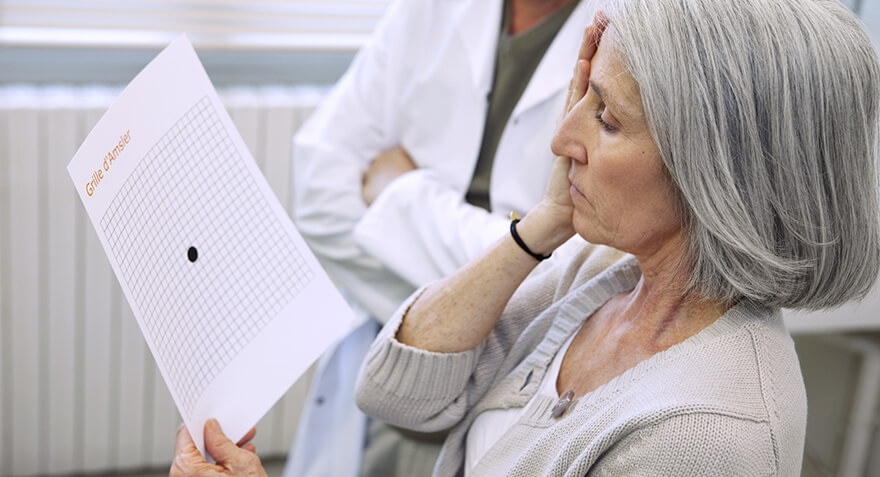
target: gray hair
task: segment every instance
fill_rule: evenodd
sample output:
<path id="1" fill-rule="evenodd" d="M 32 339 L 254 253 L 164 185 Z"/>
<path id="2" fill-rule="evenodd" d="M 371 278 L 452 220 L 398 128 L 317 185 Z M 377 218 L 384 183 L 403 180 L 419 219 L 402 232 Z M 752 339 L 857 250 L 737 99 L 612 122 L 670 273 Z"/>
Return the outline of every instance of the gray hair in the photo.
<path id="1" fill-rule="evenodd" d="M 876 52 L 858 19 L 835 0 L 612 0 L 603 7 L 610 21 L 611 43 L 639 86 L 647 121 L 679 198 L 687 241 L 685 268 L 691 275 L 687 291 L 731 303 L 744 298 L 775 307 L 820 309 L 862 298 L 871 290 L 880 269 L 880 217 L 877 170 L 880 75 Z"/>

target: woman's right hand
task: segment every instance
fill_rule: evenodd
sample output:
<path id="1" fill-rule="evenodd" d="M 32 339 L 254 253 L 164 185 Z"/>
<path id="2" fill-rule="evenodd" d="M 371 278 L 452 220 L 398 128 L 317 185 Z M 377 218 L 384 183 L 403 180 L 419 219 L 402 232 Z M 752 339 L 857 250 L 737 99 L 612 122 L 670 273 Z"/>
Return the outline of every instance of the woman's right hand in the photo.
<path id="1" fill-rule="evenodd" d="M 208 463 L 196 447 L 186 427 L 182 424 L 178 427 L 173 464 L 169 472 L 169 477 L 266 477 L 266 472 L 262 466 L 259 458 L 255 453 L 255 445 L 249 442 L 255 436 L 255 429 L 252 429 L 236 444 L 229 440 L 222 430 L 219 423 L 214 419 L 210 419 L 205 423 L 204 434 L 204 439 L 206 450 L 215 460 L 216 464 Z"/>

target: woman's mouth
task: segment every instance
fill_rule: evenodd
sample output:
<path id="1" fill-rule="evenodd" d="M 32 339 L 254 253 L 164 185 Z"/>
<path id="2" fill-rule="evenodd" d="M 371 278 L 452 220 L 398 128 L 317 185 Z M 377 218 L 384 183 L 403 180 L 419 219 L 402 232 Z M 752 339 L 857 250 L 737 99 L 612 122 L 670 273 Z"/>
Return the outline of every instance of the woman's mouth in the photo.
<path id="1" fill-rule="evenodd" d="M 569 175 L 570 189 L 570 193 L 572 197 L 575 197 L 580 198 L 586 200 L 586 198 L 582 192 L 576 187 L 574 182 L 570 176 Z"/>

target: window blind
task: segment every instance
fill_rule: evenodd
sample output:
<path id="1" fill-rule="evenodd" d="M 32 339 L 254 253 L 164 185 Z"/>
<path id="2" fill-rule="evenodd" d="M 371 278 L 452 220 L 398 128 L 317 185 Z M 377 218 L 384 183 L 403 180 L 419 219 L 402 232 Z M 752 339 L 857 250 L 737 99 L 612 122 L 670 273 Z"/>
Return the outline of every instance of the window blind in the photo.
<path id="1" fill-rule="evenodd" d="M 362 46 L 392 0 L 84 0 L 3 0 L 0 4 L 0 46 L 151 47 L 163 46 L 181 33 L 187 33 L 198 48 L 205 49 L 352 50 Z"/>

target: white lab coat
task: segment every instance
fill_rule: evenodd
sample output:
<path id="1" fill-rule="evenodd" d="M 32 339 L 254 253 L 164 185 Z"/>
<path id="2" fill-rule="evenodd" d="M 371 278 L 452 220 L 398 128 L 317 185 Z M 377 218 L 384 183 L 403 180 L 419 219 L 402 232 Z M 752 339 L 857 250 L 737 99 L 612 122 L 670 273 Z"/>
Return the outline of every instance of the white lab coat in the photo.
<path id="1" fill-rule="evenodd" d="M 510 210 L 523 214 L 539 201 L 547 184 L 552 158 L 550 143 L 556 120 L 561 112 L 584 29 L 591 21 L 595 9 L 593 0 L 582 0 L 552 42 L 510 117 L 497 147 L 490 187 L 492 214 L 464 202 L 481 144 L 504 0 L 397 0 L 387 12 L 370 42 L 357 54 L 349 70 L 294 139 L 292 218 L 332 279 L 366 316 L 385 322 L 401 302 L 419 286 L 453 272 L 508 231 Z M 360 462 L 360 449 L 365 431 L 363 420 L 354 419 L 354 402 L 333 402 L 341 384 L 338 373 L 349 375 L 361 365 L 359 360 L 343 363 L 326 353 L 311 391 L 285 475 L 309 476 L 310 463 L 326 460 L 313 475 L 356 475 L 358 465 L 350 466 L 345 460 Z M 371 160 L 384 150 L 401 145 L 419 168 L 396 179 L 367 209 L 361 197 L 362 176 Z M 343 347 L 366 341 L 360 336 Z M 340 393 L 348 401 L 352 392 Z"/>

